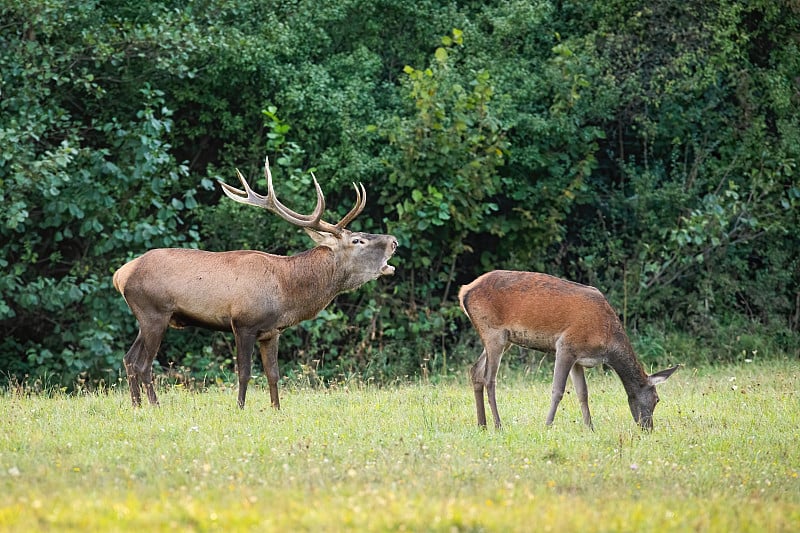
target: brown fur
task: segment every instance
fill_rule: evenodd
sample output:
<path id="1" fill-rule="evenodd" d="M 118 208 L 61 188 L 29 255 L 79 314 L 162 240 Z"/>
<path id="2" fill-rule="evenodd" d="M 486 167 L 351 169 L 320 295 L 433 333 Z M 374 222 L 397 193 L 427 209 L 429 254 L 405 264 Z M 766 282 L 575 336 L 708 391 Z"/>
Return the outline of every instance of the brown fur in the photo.
<path id="1" fill-rule="evenodd" d="M 512 344 L 556 354 L 551 404 L 546 423 L 552 424 L 557 407 L 564 393 L 567 375 L 571 376 L 581 407 L 584 423 L 592 428 L 584 368 L 606 363 L 617 372 L 628 394 L 630 407 L 635 420 L 645 428 L 652 428 L 652 412 L 658 400 L 654 385 L 666 379 L 677 367 L 649 376 L 635 356 L 627 336 L 616 314 L 600 291 L 594 288 L 540 273 L 497 270 L 485 274 L 460 289 L 459 296 L 461 307 L 470 319 L 482 342 L 484 350 L 470 372 L 475 394 L 478 424 L 485 427 L 486 421 L 483 394 L 485 388 L 496 427 L 501 426 L 495 398 L 496 376 L 503 352 Z"/>
<path id="2" fill-rule="evenodd" d="M 305 230 L 319 246 L 291 257 L 250 250 L 215 252 L 186 249 L 154 249 L 125 264 L 114 273 L 112 281 L 139 322 L 139 333 L 124 359 L 133 406 L 140 406 L 142 385 L 151 404 L 158 403 L 153 383 L 152 364 L 166 329 L 193 326 L 233 332 L 237 348 L 236 362 L 239 384 L 238 405 L 244 407 L 247 387 L 251 374 L 253 348 L 257 341 L 269 385 L 272 406 L 279 409 L 278 382 L 278 340 L 283 329 L 316 316 L 339 293 L 352 290 L 383 275 L 391 275 L 395 268 L 387 264 L 398 245 L 394 236 L 347 231 L 344 227 L 361 212 L 367 199 L 363 186 L 356 188 L 357 204 L 336 226 L 320 220 L 325 204 L 319 184 L 313 179 L 317 195 L 317 206 L 311 216 L 295 213 L 279 203 L 275 197 L 268 162 L 264 162 L 270 195 L 262 196 L 254 193 L 239 172 L 244 191 L 222 184 L 224 193 L 235 201 L 267 209 Z"/>

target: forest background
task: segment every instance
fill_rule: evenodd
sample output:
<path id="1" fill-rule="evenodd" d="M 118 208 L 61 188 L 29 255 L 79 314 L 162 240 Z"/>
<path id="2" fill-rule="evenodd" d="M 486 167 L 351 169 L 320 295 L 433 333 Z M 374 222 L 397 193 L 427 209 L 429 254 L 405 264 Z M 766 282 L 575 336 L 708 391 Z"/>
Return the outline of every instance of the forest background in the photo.
<path id="1" fill-rule="evenodd" d="M 216 179 L 235 184 L 236 166 L 263 190 L 262 164 L 269 155 L 280 198 L 295 210 L 308 211 L 313 203 L 310 170 L 320 179 L 333 220 L 353 206 L 352 181 L 365 183 L 368 207 L 350 228 L 397 235 L 396 275 L 339 297 L 326 311 L 283 334 L 280 356 L 285 372 L 324 381 L 352 375 L 384 382 L 404 376 L 433 376 L 462 371 L 478 354 L 477 340 L 456 302 L 457 287 L 491 268 L 538 270 L 599 287 L 618 310 L 646 366 L 800 357 L 800 178 L 800 3 L 796 0 L 511 1 L 301 0 L 288 1 L 4 0 L 0 4 L 0 368 L 4 377 L 58 386 L 116 384 L 122 377 L 122 357 L 137 333 L 136 321 L 110 283 L 114 269 L 153 247 L 194 247 L 212 250 L 250 248 L 290 255 L 312 246 L 305 234 L 265 211 L 241 206 L 222 197 Z M 196 330 L 168 333 L 157 361 L 172 378 L 189 383 L 223 379 L 233 373 L 232 336 Z M 536 364 L 540 355 L 512 352 L 510 364 Z"/>

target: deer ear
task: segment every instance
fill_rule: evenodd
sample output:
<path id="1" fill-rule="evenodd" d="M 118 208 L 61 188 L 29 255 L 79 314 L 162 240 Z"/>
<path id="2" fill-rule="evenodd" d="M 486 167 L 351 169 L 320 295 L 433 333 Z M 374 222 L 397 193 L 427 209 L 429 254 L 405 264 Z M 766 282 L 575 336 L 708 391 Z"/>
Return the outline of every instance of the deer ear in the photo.
<path id="1" fill-rule="evenodd" d="M 338 238 L 334 234 L 325 232 L 318 232 L 309 228 L 303 228 L 306 232 L 318 245 L 323 246 L 327 246 L 333 248 L 336 244 L 338 242 Z"/>
<path id="2" fill-rule="evenodd" d="M 653 374 L 648 377 L 648 382 L 652 385 L 656 385 L 662 383 L 668 379 L 681 365 L 677 365 L 673 367 Z"/>

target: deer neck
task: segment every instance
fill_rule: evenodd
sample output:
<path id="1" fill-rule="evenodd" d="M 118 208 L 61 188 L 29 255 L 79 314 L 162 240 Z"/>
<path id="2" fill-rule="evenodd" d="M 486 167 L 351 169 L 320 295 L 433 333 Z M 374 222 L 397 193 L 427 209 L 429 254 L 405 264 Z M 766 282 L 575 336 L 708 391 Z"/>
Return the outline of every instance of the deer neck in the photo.
<path id="1" fill-rule="evenodd" d="M 319 246 L 288 258 L 292 266 L 291 275 L 286 279 L 293 285 L 293 289 L 298 293 L 308 295 L 308 301 L 324 301 L 322 308 L 326 305 L 341 291 L 334 254 L 328 247 Z"/>
<path id="2" fill-rule="evenodd" d="M 632 347 L 626 337 L 617 343 L 617 348 L 608 359 L 608 363 L 614 370 L 618 374 L 629 397 L 637 395 L 639 390 L 647 385 L 647 375 L 641 364 L 636 357 Z"/>

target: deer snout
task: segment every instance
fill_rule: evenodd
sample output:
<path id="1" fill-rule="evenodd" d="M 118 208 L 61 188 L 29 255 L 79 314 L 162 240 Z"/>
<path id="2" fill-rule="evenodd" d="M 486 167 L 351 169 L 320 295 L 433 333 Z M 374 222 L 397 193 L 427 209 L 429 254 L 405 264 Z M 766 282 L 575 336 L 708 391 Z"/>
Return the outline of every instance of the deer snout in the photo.
<path id="1" fill-rule="evenodd" d="M 395 271 L 395 267 L 388 264 L 388 260 L 393 256 L 398 246 L 397 238 L 392 237 L 389 243 L 390 250 L 380 270 L 381 275 L 393 275 Z"/>

